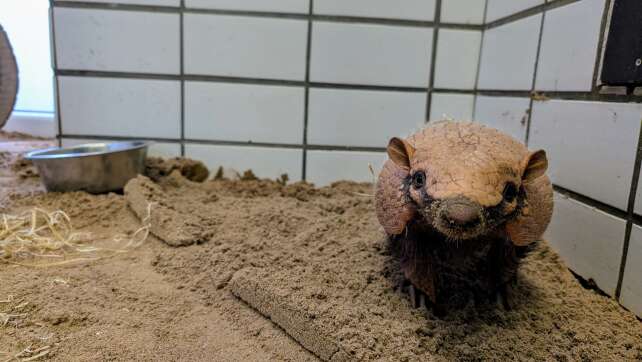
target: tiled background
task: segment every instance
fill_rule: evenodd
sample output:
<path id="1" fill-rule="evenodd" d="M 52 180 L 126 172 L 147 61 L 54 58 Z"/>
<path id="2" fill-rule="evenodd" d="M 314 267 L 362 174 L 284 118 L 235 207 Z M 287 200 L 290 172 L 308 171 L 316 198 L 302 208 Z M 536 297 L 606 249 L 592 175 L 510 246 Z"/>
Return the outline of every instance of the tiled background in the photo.
<path id="1" fill-rule="evenodd" d="M 637 188 L 641 157 L 639 150 L 642 97 L 633 95 L 605 95 L 595 86 L 610 0 L 180 0 L 58 1 L 51 1 L 59 136 L 64 145 L 96 140 L 140 138 L 157 141 L 151 152 L 167 156 L 181 154 L 205 161 L 211 167 L 251 168 L 261 177 L 274 177 L 287 172 L 292 180 L 304 179 L 322 186 L 338 179 L 373 180 L 368 164 L 378 168 L 385 157 L 384 148 L 390 136 L 407 136 L 428 121 L 447 117 L 476 120 L 506 131 L 532 148 L 546 148 L 550 162 L 550 173 L 556 188 L 556 212 L 547 236 L 573 270 L 642 317 L 642 196 Z"/>

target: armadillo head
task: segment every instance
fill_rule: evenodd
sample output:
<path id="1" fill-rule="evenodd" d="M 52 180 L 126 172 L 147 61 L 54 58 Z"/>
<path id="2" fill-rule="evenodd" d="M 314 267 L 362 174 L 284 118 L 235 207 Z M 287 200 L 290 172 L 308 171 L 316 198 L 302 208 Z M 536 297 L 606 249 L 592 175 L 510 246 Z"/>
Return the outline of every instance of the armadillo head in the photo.
<path id="1" fill-rule="evenodd" d="M 444 122 L 426 128 L 404 140 L 397 138 L 391 139 L 387 149 L 389 157 L 382 170 L 377 184 L 376 199 L 377 215 L 386 232 L 392 235 L 401 234 L 411 221 L 434 228 L 450 240 L 474 239 L 502 228 L 516 245 L 526 245 L 541 238 L 550 220 L 553 208 L 551 183 L 546 175 L 547 159 L 544 151 L 529 152 L 526 147 L 511 137 L 496 130 L 476 123 Z"/>

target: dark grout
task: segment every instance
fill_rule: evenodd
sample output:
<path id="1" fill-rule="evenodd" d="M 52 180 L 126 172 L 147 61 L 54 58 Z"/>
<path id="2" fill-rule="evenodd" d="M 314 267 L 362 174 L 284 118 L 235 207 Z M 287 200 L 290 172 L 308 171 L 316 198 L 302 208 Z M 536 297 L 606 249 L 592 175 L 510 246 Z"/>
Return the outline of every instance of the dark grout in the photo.
<path id="1" fill-rule="evenodd" d="M 57 70 L 54 75 L 61 76 L 68 76 L 123 79 L 148 79 L 152 80 L 216 82 L 225 83 L 303 87 L 308 83 L 301 81 L 221 76 L 201 75 L 190 75 L 152 74 L 127 72 L 73 70 Z M 323 88 L 357 90 L 387 91 L 421 93 L 427 91 L 494 96 L 525 97 L 531 97 L 531 90 L 510 90 L 488 89 L 467 90 L 461 89 L 435 88 L 392 86 L 330 83 L 322 82 L 309 82 L 310 88 Z M 615 102 L 642 102 L 642 97 L 631 94 L 627 95 L 603 94 L 592 92 L 564 91 L 540 91 L 540 93 L 550 99 L 588 101 Z"/>
<path id="2" fill-rule="evenodd" d="M 493 21 L 485 24 L 484 26 L 486 30 L 492 29 L 500 26 L 509 24 L 540 13 L 577 2 L 581 0 L 559 0 L 554 2 L 547 2 L 521 11 Z"/>
<path id="3" fill-rule="evenodd" d="M 434 12 L 435 25 L 433 29 L 433 34 L 430 58 L 429 76 L 426 99 L 426 108 L 425 123 L 428 123 L 430 120 L 430 116 L 432 104 L 432 89 L 434 86 L 434 82 L 436 63 L 437 50 L 439 38 L 439 34 L 441 14 L 441 0 L 436 0 L 435 3 L 435 14 Z"/>
<path id="4" fill-rule="evenodd" d="M 594 65 L 594 71 L 592 79 L 592 92 L 599 92 L 598 83 L 602 66 L 602 61 L 605 49 L 606 33 L 608 31 L 607 27 L 609 22 L 610 16 L 611 7 L 613 3 L 611 0 L 606 0 L 605 5 L 603 11 L 596 53 L 596 57 Z"/>
<path id="5" fill-rule="evenodd" d="M 55 99 L 55 111 L 57 132 L 57 136 L 56 136 L 59 148 L 62 145 L 62 141 L 60 136 L 62 133 L 62 124 L 60 102 L 60 90 L 58 78 L 54 73 L 53 78 L 53 88 Z M 54 0 L 49 0 L 49 14 L 51 34 L 50 45 L 51 43 L 51 56 L 52 66 L 54 70 L 58 69 L 55 27 L 54 4 Z"/>
<path id="6" fill-rule="evenodd" d="M 426 92 L 426 87 L 400 86 L 388 86 L 376 85 L 354 84 L 329 83 L 325 82 L 310 82 L 310 86 L 313 88 L 330 88 L 337 89 L 360 90 L 387 91 L 408 92 L 415 93 L 419 93 Z"/>
<path id="7" fill-rule="evenodd" d="M 548 100 L 564 100 L 585 101 L 608 102 L 626 103 L 627 102 L 642 102 L 642 96 L 629 95 L 602 94 L 590 92 L 564 91 L 551 91 L 535 90 L 546 99 L 539 101 L 544 102 Z M 497 96 L 520 97 L 532 97 L 532 92 L 528 90 L 517 91 L 511 90 L 501 90 L 481 89 L 476 92 L 477 95 Z"/>
<path id="8" fill-rule="evenodd" d="M 301 81 L 295 80 L 287 80 L 224 76 L 202 75 L 184 74 L 186 75 L 170 74 L 140 73 L 132 72 L 102 71 L 78 70 L 68 70 L 60 69 L 55 71 L 56 75 L 63 76 L 93 77 L 100 78 L 148 79 L 152 80 L 184 81 L 195 81 L 246 84 L 303 87 L 307 85 L 314 88 L 328 88 L 383 91 L 416 92 L 425 92 L 426 88 L 422 87 L 400 86 L 375 85 L 359 84 L 349 84 Z"/>
<path id="9" fill-rule="evenodd" d="M 291 149 L 303 149 L 304 145 L 300 144 L 261 142 L 245 141 L 217 140 L 178 138 L 140 137 L 121 136 L 95 135 L 63 134 L 60 138 L 73 139 L 112 140 L 118 141 L 125 140 L 137 140 L 152 141 L 162 143 L 168 143 L 179 144 L 183 142 L 190 144 L 194 144 L 218 146 L 233 146 L 256 147 Z M 308 144 L 304 147 L 309 150 L 346 151 L 377 152 L 385 152 L 385 147 L 363 146 L 328 145 L 316 144 Z"/>
<path id="10" fill-rule="evenodd" d="M 486 30 L 482 29 L 479 47 L 478 56 L 478 60 L 476 70 L 474 86 L 474 92 L 472 114 L 471 116 L 472 120 L 476 120 L 476 116 L 477 106 L 476 108 L 477 100 L 477 94 L 479 81 L 479 77 L 481 69 L 482 56 L 485 33 Z M 486 0 L 484 4 L 484 8 L 483 12 L 482 23 L 485 23 L 487 15 L 488 5 L 489 0 Z"/>
<path id="11" fill-rule="evenodd" d="M 55 75 L 59 77 L 66 76 L 124 79 L 142 79 L 176 81 L 194 81 L 262 85 L 288 86 L 299 87 L 322 88 L 356 90 L 387 91 L 421 93 L 428 91 L 450 93 L 496 96 L 521 97 L 531 97 L 531 90 L 510 90 L 488 89 L 467 90 L 461 89 L 435 88 L 392 86 L 314 82 L 270 79 L 204 75 L 188 75 L 154 74 L 126 72 L 72 70 L 56 70 Z M 552 100 L 567 100 L 613 102 L 623 103 L 628 102 L 642 102 L 642 96 L 631 94 L 627 95 L 601 94 L 597 92 L 557 91 L 540 91 L 541 94 Z"/>
<path id="12" fill-rule="evenodd" d="M 537 77 L 543 36 L 546 13 L 548 12 L 544 11 L 541 16 L 540 23 L 536 52 L 535 57 L 531 87 L 531 93 L 536 91 L 536 81 Z M 529 103 L 527 120 L 526 124 L 526 128 L 525 143 L 527 147 L 529 142 L 533 110 L 533 97 L 529 97 Z"/>
<path id="13" fill-rule="evenodd" d="M 232 16 L 263 17 L 266 18 L 322 21 L 331 22 L 363 24 L 385 25 L 415 27 L 429 28 L 436 25 L 436 21 L 427 21 L 415 20 L 349 16 L 337 15 L 328 15 L 314 14 L 311 8 L 307 14 L 299 13 L 274 12 L 220 9 L 187 8 L 182 5 L 180 7 L 166 6 L 139 5 L 112 3 L 75 2 L 67 1 L 56 1 L 54 6 L 62 8 L 70 8 L 108 10 L 134 11 L 158 13 L 181 13 Z M 481 30 L 483 25 L 448 23 L 444 23 L 443 26 L 449 28 L 467 30 Z"/>
<path id="14" fill-rule="evenodd" d="M 620 265 L 618 277 L 618 281 L 615 293 L 615 298 L 619 300 L 622 286 L 623 278 L 627 261 L 627 258 L 630 241 L 632 227 L 635 219 L 634 212 L 636 197 L 640 175 L 640 171 L 642 164 L 642 119 L 640 122 L 640 129 L 632 178 L 629 194 L 627 209 L 627 221 Z"/>
<path id="15" fill-rule="evenodd" d="M 555 191 L 574 200 L 578 201 L 586 205 L 588 205 L 606 213 L 624 220 L 628 218 L 627 212 L 618 208 L 597 200 L 585 195 L 576 192 L 559 185 L 554 184 L 553 187 Z"/>
<path id="16" fill-rule="evenodd" d="M 181 156 L 185 156 L 185 145 L 183 141 L 185 138 L 185 80 L 183 76 L 185 74 L 184 69 L 184 14 L 181 10 L 179 20 L 179 40 L 180 62 L 180 71 L 181 77 L 180 84 L 181 88 L 180 95 L 181 108 L 180 115 L 180 133 L 181 143 L 180 148 L 181 152 Z M 185 0 L 180 0 L 180 7 L 183 11 L 184 7 Z"/>
<path id="17" fill-rule="evenodd" d="M 104 2 L 106 3 L 85 2 L 75 1 L 62 1 L 50 0 L 56 8 L 62 8 L 94 9 L 103 10 L 110 10 L 133 11 L 163 13 L 178 13 L 180 10 L 180 6 L 143 5 L 115 3 Z"/>
<path id="18" fill-rule="evenodd" d="M 302 142 L 303 140 L 302 159 L 302 180 L 305 181 L 307 177 L 307 134 L 309 118 L 309 104 L 310 82 L 310 66 L 311 58 L 312 36 L 312 22 L 310 18 L 308 18 L 307 25 L 307 36 L 306 53 L 305 76 L 304 106 L 303 123 L 303 135 Z M 308 14 L 311 15 L 313 11 L 313 0 L 308 0 Z"/>

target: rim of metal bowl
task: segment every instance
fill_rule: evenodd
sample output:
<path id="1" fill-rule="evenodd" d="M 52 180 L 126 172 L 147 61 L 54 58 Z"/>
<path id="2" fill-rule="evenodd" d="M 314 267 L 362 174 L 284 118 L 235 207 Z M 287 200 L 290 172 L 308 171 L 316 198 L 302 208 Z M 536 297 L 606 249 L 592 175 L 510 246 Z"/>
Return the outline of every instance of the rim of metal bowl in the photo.
<path id="1" fill-rule="evenodd" d="M 121 141 L 119 142 L 105 142 L 81 144 L 69 147 L 55 147 L 39 150 L 32 151 L 26 154 L 25 158 L 29 160 L 38 160 L 55 159 L 70 158 L 85 157 L 118 153 L 149 147 L 154 142 L 148 141 Z"/>

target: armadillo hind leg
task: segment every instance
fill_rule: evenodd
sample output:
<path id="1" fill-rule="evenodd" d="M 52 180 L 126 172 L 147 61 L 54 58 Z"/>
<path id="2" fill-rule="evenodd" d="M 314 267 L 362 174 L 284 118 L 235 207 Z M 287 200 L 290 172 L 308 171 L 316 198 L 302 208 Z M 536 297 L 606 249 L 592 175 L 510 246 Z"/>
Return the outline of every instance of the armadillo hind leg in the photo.
<path id="1" fill-rule="evenodd" d="M 500 299 L 505 310 L 508 311 L 512 310 L 514 306 L 513 293 L 513 289 L 511 283 L 506 283 L 500 287 L 499 292 Z"/>
<path id="2" fill-rule="evenodd" d="M 410 298 L 411 303 L 414 308 L 419 308 L 420 306 L 420 301 L 422 292 L 417 288 L 413 285 L 411 283 L 408 289 L 408 294 Z"/>

